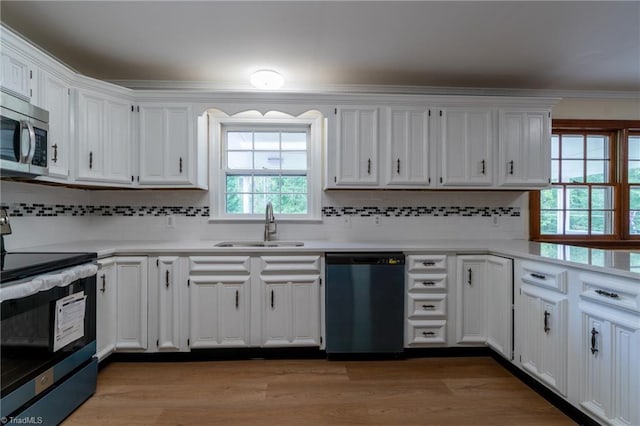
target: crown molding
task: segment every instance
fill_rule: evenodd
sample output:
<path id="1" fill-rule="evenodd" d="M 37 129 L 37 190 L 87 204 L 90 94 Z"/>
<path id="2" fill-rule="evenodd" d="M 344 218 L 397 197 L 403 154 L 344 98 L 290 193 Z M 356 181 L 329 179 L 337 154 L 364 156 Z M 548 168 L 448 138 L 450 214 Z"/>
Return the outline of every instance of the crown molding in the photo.
<path id="1" fill-rule="evenodd" d="M 592 99 L 619 99 L 640 100 L 640 91 L 602 91 L 580 90 L 530 89 L 506 88 L 452 87 L 393 85 L 341 85 L 321 85 L 310 88 L 296 88 L 274 91 L 263 91 L 252 88 L 240 88 L 229 85 L 203 81 L 138 80 L 108 80 L 110 83 L 136 90 L 146 90 L 221 93 L 244 93 L 249 94 L 253 93 L 308 94 L 325 94 L 329 95 L 348 94 L 378 94 L 401 95 L 432 95 L 489 96 L 534 97 Z"/>

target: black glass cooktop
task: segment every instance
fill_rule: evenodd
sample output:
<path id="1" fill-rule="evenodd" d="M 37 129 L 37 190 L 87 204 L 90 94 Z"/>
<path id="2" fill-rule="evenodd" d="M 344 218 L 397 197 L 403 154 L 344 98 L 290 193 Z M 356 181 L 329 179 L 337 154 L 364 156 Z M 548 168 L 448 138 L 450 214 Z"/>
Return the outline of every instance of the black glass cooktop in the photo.
<path id="1" fill-rule="evenodd" d="M 97 258 L 97 253 L 62 253 L 40 252 L 27 252 L 23 253 L 6 253 L 1 255 L 0 285 L 2 284 L 40 274 L 42 274 L 59 269 L 73 266 L 89 262 Z"/>

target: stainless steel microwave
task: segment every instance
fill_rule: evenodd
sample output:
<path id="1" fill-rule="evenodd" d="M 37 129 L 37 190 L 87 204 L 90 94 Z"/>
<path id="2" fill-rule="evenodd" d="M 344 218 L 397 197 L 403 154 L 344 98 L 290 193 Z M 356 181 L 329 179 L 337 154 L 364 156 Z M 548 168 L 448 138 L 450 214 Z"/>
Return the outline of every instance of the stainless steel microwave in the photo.
<path id="1" fill-rule="evenodd" d="M 0 118 L 1 122 L 0 133 L 0 177 L 34 177 L 48 174 L 48 165 L 47 160 L 48 148 L 49 112 L 34 106 L 24 100 L 4 92 L 0 92 Z"/>

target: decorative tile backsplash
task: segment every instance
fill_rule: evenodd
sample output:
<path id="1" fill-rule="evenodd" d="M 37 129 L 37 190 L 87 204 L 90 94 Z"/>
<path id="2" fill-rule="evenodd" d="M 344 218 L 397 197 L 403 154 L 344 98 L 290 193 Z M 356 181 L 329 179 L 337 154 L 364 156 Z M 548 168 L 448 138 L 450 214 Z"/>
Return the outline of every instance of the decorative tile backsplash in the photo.
<path id="1" fill-rule="evenodd" d="M 27 203 L 1 204 L 0 207 L 7 209 L 10 216 L 17 217 L 34 216 L 38 217 L 57 216 L 133 216 L 144 217 L 173 215 L 191 217 L 209 217 L 209 207 L 179 206 L 100 206 Z M 490 217 L 494 215 L 513 217 L 520 217 L 520 207 L 488 207 L 430 206 L 410 206 L 366 207 L 324 206 L 321 213 L 325 217 L 338 217 L 342 216 L 365 217 L 375 216 L 396 217 L 446 217 L 450 216 L 475 217 Z"/>

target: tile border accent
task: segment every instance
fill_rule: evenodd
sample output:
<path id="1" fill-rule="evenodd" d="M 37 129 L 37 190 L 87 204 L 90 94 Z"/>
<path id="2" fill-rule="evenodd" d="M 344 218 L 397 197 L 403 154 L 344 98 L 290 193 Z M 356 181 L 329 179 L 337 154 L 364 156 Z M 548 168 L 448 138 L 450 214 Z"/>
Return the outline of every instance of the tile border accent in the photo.
<path id="1" fill-rule="evenodd" d="M 98 206 L 30 203 L 10 203 L 0 205 L 0 207 L 7 209 L 10 216 L 17 217 L 98 216 L 142 217 L 166 216 L 170 215 L 190 217 L 209 217 L 210 212 L 208 206 L 126 206 L 119 205 L 113 206 L 102 205 Z M 436 206 L 390 206 L 386 207 L 374 206 L 353 207 L 349 206 L 322 206 L 322 217 L 339 217 L 343 216 L 362 217 L 379 216 L 396 217 L 490 217 L 494 215 L 510 217 L 521 217 L 520 207 Z"/>

